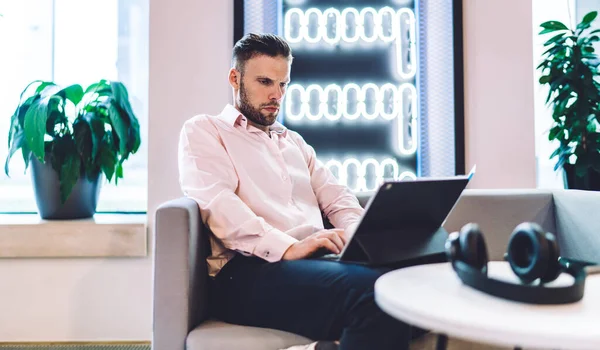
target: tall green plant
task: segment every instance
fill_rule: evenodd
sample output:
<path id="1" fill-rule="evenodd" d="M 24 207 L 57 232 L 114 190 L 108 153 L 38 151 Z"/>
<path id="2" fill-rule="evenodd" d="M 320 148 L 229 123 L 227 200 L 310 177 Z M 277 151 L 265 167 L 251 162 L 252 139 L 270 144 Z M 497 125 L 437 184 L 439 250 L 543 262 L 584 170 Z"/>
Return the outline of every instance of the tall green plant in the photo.
<path id="1" fill-rule="evenodd" d="M 9 152 L 5 164 L 5 173 L 9 176 L 9 162 L 16 151 L 21 149 L 26 169 L 32 156 L 44 163 L 50 161 L 52 168 L 59 174 L 61 201 L 65 202 L 81 175 L 93 181 L 102 171 L 109 182 L 114 178 L 115 184 L 123 177 L 122 163 L 138 150 L 141 142 L 139 124 L 130 104 L 127 90 L 122 83 L 101 80 L 89 86 L 85 91 L 80 85 L 76 84 L 62 88 L 52 82 L 34 81 L 23 90 L 19 103 L 11 119 L 8 141 Z"/>
<path id="2" fill-rule="evenodd" d="M 543 72 L 539 80 L 540 84 L 550 86 L 546 101 L 552 108 L 553 125 L 549 133 L 549 140 L 559 140 L 559 145 L 550 158 L 559 157 L 554 170 L 569 164 L 574 164 L 576 176 L 581 177 L 589 176 L 590 169 L 600 172 L 600 100 L 599 66 L 600 62 L 592 44 L 599 41 L 600 29 L 592 30 L 591 25 L 597 16 L 597 12 L 593 11 L 585 15 L 581 22 L 572 30 L 559 21 L 549 21 L 541 24 L 543 30 L 538 34 L 542 35 L 553 34 L 544 44 L 547 49 L 542 56 L 543 60 L 537 68 Z"/>

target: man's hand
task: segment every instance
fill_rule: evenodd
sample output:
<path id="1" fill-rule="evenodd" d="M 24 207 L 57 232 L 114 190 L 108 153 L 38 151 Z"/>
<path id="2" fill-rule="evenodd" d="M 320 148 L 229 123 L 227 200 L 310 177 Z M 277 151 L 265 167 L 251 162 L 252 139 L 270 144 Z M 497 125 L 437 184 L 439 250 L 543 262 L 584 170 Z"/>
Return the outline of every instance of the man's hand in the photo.
<path id="1" fill-rule="evenodd" d="M 344 229 L 325 229 L 312 234 L 304 239 L 293 244 L 287 249 L 282 258 L 284 260 L 297 260 L 305 258 L 315 253 L 320 249 L 325 249 L 333 253 L 338 254 L 342 251 L 346 243 L 346 239 L 344 233 Z"/>

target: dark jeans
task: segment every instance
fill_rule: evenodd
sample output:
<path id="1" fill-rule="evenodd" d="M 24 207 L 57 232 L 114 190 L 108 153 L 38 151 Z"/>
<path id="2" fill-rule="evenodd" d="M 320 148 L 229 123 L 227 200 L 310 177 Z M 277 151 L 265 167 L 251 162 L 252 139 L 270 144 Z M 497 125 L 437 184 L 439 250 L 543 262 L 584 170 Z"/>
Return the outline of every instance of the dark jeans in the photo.
<path id="1" fill-rule="evenodd" d="M 374 282 L 386 270 L 322 260 L 301 260 L 270 263 L 258 258 L 238 255 L 224 266 L 212 283 L 211 302 L 213 315 L 226 322 L 243 325 L 278 329 L 294 333 L 316 340 L 341 340 L 340 349 L 346 350 L 359 349 L 395 350 L 408 349 L 411 337 L 411 326 L 394 319 L 379 309 L 374 300 Z"/>

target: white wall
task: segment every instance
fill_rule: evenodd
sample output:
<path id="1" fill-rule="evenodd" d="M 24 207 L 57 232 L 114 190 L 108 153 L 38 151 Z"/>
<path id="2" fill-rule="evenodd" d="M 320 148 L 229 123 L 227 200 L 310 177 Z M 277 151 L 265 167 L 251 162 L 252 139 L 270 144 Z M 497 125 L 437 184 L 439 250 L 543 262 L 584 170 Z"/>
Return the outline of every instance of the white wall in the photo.
<path id="1" fill-rule="evenodd" d="M 536 188 L 535 165 L 535 158 L 532 49 L 532 0 L 464 0 L 464 13 L 465 129 L 466 163 L 468 171 L 473 164 L 477 164 L 477 173 L 470 188 Z"/>
<path id="2" fill-rule="evenodd" d="M 142 259 L 0 259 L 0 341 L 49 341 L 150 340 L 152 324 L 152 259 Z M 171 0 L 150 0 L 150 12 L 149 169 L 149 213 L 153 213 L 161 202 L 181 195 L 177 184 L 176 143 L 179 129 L 184 120 L 199 112 L 217 113 L 229 99 L 230 92 L 226 81 L 233 37 L 233 0 L 209 1 L 181 0 L 176 3 Z M 149 217 L 151 226 L 154 217 Z"/>
<path id="3" fill-rule="evenodd" d="M 535 187 L 535 173 L 533 131 L 531 20 L 531 0 L 465 0 L 465 71 L 467 168 L 476 162 L 479 170 L 472 187 Z M 148 259 L 0 260 L 0 341 L 134 340 L 151 340 L 152 310 L 152 260 Z M 182 0 L 175 3 L 170 0 L 150 0 L 150 44 L 149 213 L 153 213 L 161 202 L 181 195 L 177 184 L 176 145 L 179 128 L 184 120 L 198 112 L 217 113 L 230 98 L 226 79 L 232 41 L 232 0 L 209 1 Z"/>

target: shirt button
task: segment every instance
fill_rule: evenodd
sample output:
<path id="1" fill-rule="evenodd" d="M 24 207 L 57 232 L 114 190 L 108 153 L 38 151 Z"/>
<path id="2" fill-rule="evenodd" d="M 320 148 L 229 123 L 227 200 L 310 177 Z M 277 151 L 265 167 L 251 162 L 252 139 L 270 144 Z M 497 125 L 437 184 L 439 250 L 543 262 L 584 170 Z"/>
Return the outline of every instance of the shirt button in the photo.
<path id="1" fill-rule="evenodd" d="M 285 182 L 287 180 L 287 176 L 286 175 L 282 175 L 282 178 Z"/>

